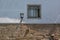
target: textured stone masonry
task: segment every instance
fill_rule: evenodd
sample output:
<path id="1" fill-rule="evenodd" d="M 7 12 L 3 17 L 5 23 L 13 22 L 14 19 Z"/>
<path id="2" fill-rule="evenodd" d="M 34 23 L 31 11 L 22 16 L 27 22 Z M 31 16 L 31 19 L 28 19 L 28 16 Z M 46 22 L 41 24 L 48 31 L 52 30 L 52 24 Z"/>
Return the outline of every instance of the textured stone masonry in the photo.
<path id="1" fill-rule="evenodd" d="M 19 24 L 21 25 L 17 24 L 0 24 L 0 40 L 49 40 L 50 36 L 53 35 L 55 39 L 59 39 L 60 40 L 60 24 Z"/>

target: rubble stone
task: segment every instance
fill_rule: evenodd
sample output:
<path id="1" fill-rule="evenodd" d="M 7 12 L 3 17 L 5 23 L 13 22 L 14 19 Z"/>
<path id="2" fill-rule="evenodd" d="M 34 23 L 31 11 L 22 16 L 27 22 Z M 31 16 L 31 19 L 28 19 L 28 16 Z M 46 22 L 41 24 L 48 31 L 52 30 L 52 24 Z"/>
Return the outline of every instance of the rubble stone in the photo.
<path id="1" fill-rule="evenodd" d="M 60 25 L 59 24 L 55 25 L 56 24 L 19 24 L 21 25 L 17 24 L 19 25 L 15 24 L 0 24 L 0 40 L 49 40 L 49 37 L 52 36 L 48 34 L 54 34 L 54 37 L 58 39 L 59 40 L 60 40 Z M 26 34 L 26 30 L 30 30 L 27 32 Z M 57 27 L 57 25 L 58 25 L 58 26 Z M 17 29 L 16 30 L 16 28 L 17 28 Z M 25 35 L 25 36 L 24 37 L 24 35 Z"/>

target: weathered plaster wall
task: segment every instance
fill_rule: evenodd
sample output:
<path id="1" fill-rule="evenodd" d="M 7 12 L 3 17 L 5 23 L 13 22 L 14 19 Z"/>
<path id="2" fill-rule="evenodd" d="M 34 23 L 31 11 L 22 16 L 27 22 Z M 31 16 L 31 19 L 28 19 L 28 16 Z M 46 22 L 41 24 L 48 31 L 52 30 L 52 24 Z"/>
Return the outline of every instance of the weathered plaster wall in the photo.
<path id="1" fill-rule="evenodd" d="M 19 16 L 19 13 L 24 13 L 24 20 L 22 20 L 26 23 L 39 23 L 37 24 L 44 23 L 60 23 L 60 0 L 31 0 L 33 1 L 29 0 L 0 0 L 0 14 L 1 12 L 0 17 L 6 17 L 15 18 L 19 18 L 20 14 Z M 27 16 L 27 4 L 34 4 L 41 5 L 41 19 L 37 19 L 39 18 L 35 19 L 28 19 Z"/>

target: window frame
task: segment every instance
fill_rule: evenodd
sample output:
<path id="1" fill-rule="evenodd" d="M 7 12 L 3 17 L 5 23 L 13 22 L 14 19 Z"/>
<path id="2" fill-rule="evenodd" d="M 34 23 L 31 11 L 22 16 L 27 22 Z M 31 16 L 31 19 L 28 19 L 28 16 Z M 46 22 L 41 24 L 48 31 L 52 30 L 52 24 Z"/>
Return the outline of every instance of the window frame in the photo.
<path id="1" fill-rule="evenodd" d="M 41 18 L 41 5 L 29 5 L 28 3 L 27 8 L 27 18 Z M 38 16 L 37 17 L 33 17 L 29 16 L 28 12 L 29 13 L 28 11 L 29 7 L 37 7 L 39 9 L 39 13 L 37 14 Z"/>

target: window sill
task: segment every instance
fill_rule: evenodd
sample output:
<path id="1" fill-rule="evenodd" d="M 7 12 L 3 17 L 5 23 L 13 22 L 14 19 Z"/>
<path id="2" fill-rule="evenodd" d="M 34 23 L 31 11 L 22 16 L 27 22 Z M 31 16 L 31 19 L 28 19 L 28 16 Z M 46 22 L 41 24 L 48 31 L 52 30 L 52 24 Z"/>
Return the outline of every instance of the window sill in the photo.
<path id="1" fill-rule="evenodd" d="M 41 19 L 41 17 L 26 17 L 29 19 Z"/>

